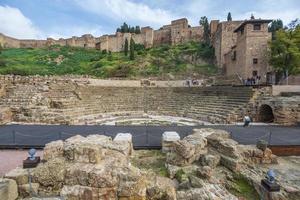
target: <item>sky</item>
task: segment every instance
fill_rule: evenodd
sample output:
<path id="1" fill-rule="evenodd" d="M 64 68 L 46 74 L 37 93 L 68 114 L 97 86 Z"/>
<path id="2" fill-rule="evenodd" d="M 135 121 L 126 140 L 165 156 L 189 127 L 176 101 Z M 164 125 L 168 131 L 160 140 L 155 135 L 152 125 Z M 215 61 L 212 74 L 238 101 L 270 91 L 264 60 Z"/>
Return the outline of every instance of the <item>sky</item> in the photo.
<path id="1" fill-rule="evenodd" d="M 130 25 L 135 26 L 150 26 L 157 29 L 173 20 L 180 18 L 185 17 L 189 20 L 190 25 L 195 26 L 199 24 L 199 19 L 203 16 L 207 16 L 209 20 L 218 19 L 225 22 L 228 12 L 231 12 L 233 20 L 240 20 L 249 19 L 252 13 L 257 18 L 278 19 L 282 19 L 284 24 L 288 24 L 292 19 L 300 18 L 300 4 L 299 0 L 0 0 L 0 32 L 9 36 L 21 39 L 44 39 L 51 37 L 56 39 L 82 35 L 88 33 L 98 37 L 104 34 L 113 34 L 117 28 L 125 22 Z"/>

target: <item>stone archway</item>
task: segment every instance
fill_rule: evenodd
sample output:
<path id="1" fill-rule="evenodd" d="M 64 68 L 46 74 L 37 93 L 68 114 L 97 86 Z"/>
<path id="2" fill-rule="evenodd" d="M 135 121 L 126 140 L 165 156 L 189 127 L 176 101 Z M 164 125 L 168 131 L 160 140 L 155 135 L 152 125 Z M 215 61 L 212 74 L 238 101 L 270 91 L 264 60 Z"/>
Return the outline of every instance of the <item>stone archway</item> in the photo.
<path id="1" fill-rule="evenodd" d="M 264 104 L 259 107 L 259 115 L 258 117 L 260 122 L 269 123 L 274 122 L 274 116 L 272 107 L 266 104 Z"/>

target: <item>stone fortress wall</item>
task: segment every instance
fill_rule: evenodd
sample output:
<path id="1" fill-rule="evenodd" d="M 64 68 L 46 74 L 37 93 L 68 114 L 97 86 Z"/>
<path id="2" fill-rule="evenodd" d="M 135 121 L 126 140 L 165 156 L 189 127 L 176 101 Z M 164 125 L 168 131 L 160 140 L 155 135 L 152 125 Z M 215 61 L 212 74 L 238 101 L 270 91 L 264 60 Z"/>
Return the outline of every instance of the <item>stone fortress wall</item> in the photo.
<path id="1" fill-rule="evenodd" d="M 122 33 L 118 32 L 112 35 L 104 35 L 99 37 L 95 37 L 89 34 L 82 35 L 81 37 L 77 37 L 73 36 L 72 38 L 62 39 L 55 40 L 51 38 L 47 38 L 47 40 L 21 40 L 6 36 L 0 33 L 0 42 L 4 47 L 9 48 L 37 48 L 44 47 L 52 45 L 71 46 L 77 47 L 96 48 L 100 50 L 105 50 L 113 52 L 118 52 L 123 50 L 126 37 L 129 41 L 132 36 L 135 43 L 142 44 L 147 48 L 164 44 L 177 44 L 193 40 L 198 41 L 202 39 L 203 32 L 203 28 L 199 26 L 194 27 L 190 27 L 186 18 L 185 18 L 172 21 L 170 25 L 166 25 L 158 30 L 154 30 L 150 27 L 145 27 L 141 28 L 141 34 L 127 33 Z"/>
<path id="2" fill-rule="evenodd" d="M 126 81 L 126 85 L 123 85 L 121 81 L 117 84 L 112 79 L 110 85 L 108 82 L 102 83 L 94 79 L 84 78 L 50 77 L 32 77 L 10 76 L 0 76 L 0 83 L 1 86 L 0 95 L 1 122 L 37 123 L 56 124 L 103 124 L 115 117 L 123 118 L 139 117 L 145 114 L 184 117 L 219 124 L 234 123 L 238 121 L 242 121 L 245 114 L 250 113 L 255 120 L 259 120 L 264 113 L 261 107 L 268 105 L 273 109 L 274 118 L 274 122 L 288 125 L 300 123 L 300 107 L 294 103 L 300 99 L 285 97 L 277 97 L 267 96 L 268 92 L 261 92 L 261 90 L 254 90 L 250 87 L 215 86 L 201 87 L 193 87 L 164 85 L 160 83 L 162 86 L 156 85 L 154 81 L 149 85 L 139 84 L 138 86 L 137 81 Z"/>
<path id="3" fill-rule="evenodd" d="M 241 80 L 246 80 L 253 77 L 261 77 L 261 83 L 274 79 L 274 74 L 271 66 L 268 65 L 267 56 L 268 43 L 271 39 L 271 33 L 268 32 L 268 24 L 272 20 L 256 19 L 252 16 L 251 20 L 235 21 L 227 21 L 221 22 L 218 20 L 211 20 L 210 26 L 211 43 L 215 49 L 215 63 L 223 72 L 227 77 L 236 76 Z M 119 52 L 123 50 L 126 39 L 130 40 L 132 37 L 136 44 L 142 44 L 147 48 L 158 46 L 164 44 L 174 45 L 190 41 L 201 41 L 203 38 L 203 27 L 199 26 L 193 27 L 189 26 L 187 18 L 183 18 L 172 21 L 170 25 L 165 25 L 158 30 L 154 30 L 150 27 L 145 27 L 141 28 L 141 34 L 122 33 L 118 32 L 113 35 L 105 35 L 98 37 L 94 37 L 88 34 L 82 36 L 56 40 L 49 38 L 46 40 L 20 40 L 0 34 L 0 42 L 4 47 L 11 48 L 32 48 L 43 47 L 56 44 L 64 46 L 66 45 L 70 46 L 90 48 L 95 48 L 99 50 L 105 50 L 113 52 Z"/>

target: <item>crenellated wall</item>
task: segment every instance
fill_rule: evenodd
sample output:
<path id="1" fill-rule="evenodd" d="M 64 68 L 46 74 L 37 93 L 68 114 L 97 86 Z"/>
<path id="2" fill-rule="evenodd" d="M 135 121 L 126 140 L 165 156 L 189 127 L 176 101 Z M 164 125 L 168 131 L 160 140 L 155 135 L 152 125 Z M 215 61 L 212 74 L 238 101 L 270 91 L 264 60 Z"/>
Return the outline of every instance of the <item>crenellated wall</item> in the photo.
<path id="1" fill-rule="evenodd" d="M 10 37 L 4 35 L 0 33 L 0 43 L 6 48 L 40 48 L 52 45 L 70 46 L 79 47 L 91 48 L 95 48 L 99 50 L 105 50 L 115 52 L 119 52 L 123 50 L 126 37 L 129 41 L 132 37 L 136 44 L 143 44 L 147 48 L 164 44 L 177 44 L 193 40 L 194 41 L 201 41 L 203 33 L 203 28 L 199 26 L 195 27 L 189 27 L 187 19 L 183 18 L 184 19 L 180 19 L 172 21 L 170 25 L 165 25 L 159 30 L 154 30 L 150 27 L 143 27 L 140 34 L 130 33 L 122 33 L 118 32 L 112 35 L 104 35 L 99 37 L 95 37 L 89 34 L 83 35 L 80 37 L 75 37 L 64 39 L 63 38 L 56 40 L 51 38 L 47 38 L 47 40 L 20 40 Z"/>

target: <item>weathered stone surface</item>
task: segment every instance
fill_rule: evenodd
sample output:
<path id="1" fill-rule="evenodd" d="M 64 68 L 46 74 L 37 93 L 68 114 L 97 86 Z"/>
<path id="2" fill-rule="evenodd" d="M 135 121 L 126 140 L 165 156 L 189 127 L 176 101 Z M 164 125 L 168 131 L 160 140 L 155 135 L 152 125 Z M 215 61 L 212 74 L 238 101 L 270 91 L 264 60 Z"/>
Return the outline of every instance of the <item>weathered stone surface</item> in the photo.
<path id="1" fill-rule="evenodd" d="M 166 162 L 173 165 L 184 166 L 190 164 L 199 159 L 201 155 L 207 153 L 207 147 L 206 149 L 207 142 L 205 138 L 200 135 L 200 134 L 196 133 L 188 136 L 183 139 L 184 140 L 179 140 L 173 143 L 173 151 L 168 153 L 167 154 L 167 158 Z"/>
<path id="2" fill-rule="evenodd" d="M 27 184 L 28 182 L 28 171 L 25 169 L 18 167 L 5 174 L 5 178 L 12 179 L 16 181 L 18 185 Z"/>
<path id="3" fill-rule="evenodd" d="M 240 171 L 241 167 L 241 165 L 239 161 L 233 158 L 225 156 L 222 155 L 221 158 L 220 162 L 221 164 L 222 165 L 229 169 L 230 170 L 234 172 L 236 172 Z"/>
<path id="4" fill-rule="evenodd" d="M 202 186 L 206 183 L 203 181 L 204 180 L 195 176 L 189 176 L 189 180 L 191 185 L 191 187 L 195 188 L 199 188 L 204 187 Z"/>
<path id="5" fill-rule="evenodd" d="M 62 140 L 58 140 L 58 141 L 51 142 L 45 145 L 45 147 L 43 153 L 43 159 L 48 160 L 52 159 L 53 158 L 59 157 L 63 157 L 64 149 L 63 141 Z"/>
<path id="6" fill-rule="evenodd" d="M 0 199 L 7 200 L 14 200 L 18 198 L 18 190 L 16 181 L 12 179 L 2 178 L 0 178 Z"/>
<path id="7" fill-rule="evenodd" d="M 114 139 L 114 143 L 119 145 L 120 146 L 128 147 L 126 148 L 128 149 L 124 149 L 123 152 L 127 156 L 132 154 L 133 149 L 132 136 L 130 133 L 118 133 Z"/>
<path id="8" fill-rule="evenodd" d="M 66 164 L 64 158 L 54 158 L 54 159 L 47 161 L 49 162 L 39 164 L 34 170 L 33 173 L 33 178 L 34 182 L 39 183 L 40 183 L 41 186 L 46 187 L 51 187 L 53 191 L 56 191 L 61 189 L 63 185 L 65 177 L 66 169 Z"/>
<path id="9" fill-rule="evenodd" d="M 218 166 L 220 162 L 220 155 L 216 155 L 209 154 L 201 156 L 200 161 L 201 165 L 204 166 L 208 166 L 212 168 L 214 168 Z"/>
<path id="10" fill-rule="evenodd" d="M 173 131 L 167 131 L 163 133 L 162 138 L 162 153 L 163 151 L 165 153 L 170 152 L 174 150 L 173 147 L 174 142 L 178 141 L 179 139 L 180 141 L 180 137 L 178 133 Z"/>
<path id="11" fill-rule="evenodd" d="M 160 200 L 164 199 L 169 200 L 176 200 L 176 196 L 175 183 L 171 180 L 167 178 L 163 177 L 155 177 L 155 180 L 150 181 L 152 182 L 151 186 L 148 186 L 147 189 L 147 199 L 150 200 Z"/>
<path id="12" fill-rule="evenodd" d="M 221 133 L 216 133 L 212 134 L 207 137 L 208 143 L 213 147 L 220 153 L 226 156 L 232 157 L 233 158 L 237 158 L 239 157 L 239 153 L 236 146 L 239 144 L 237 142 L 233 140 L 228 138 L 229 137 L 229 133 L 225 132 L 219 132 Z"/>
<path id="13" fill-rule="evenodd" d="M 228 192 L 223 186 L 216 184 L 205 184 L 203 187 L 199 188 L 192 188 L 188 190 L 184 191 L 177 191 L 177 200 L 206 200 L 210 199 L 215 200 L 219 200 L 223 199 L 230 200 L 238 200 L 238 198 Z"/>
<path id="14" fill-rule="evenodd" d="M 77 185 L 71 186 L 65 185 L 62 189 L 60 195 L 64 198 L 74 200 L 90 200 L 88 199 L 95 200 L 100 199 L 99 194 L 99 189 L 90 187 Z M 115 196 L 111 196 L 114 194 L 109 193 L 108 195 L 107 193 L 108 200 L 111 200 L 116 199 Z"/>
<path id="15" fill-rule="evenodd" d="M 12 113 L 11 109 L 7 107 L 5 108 L 0 108 L 0 125 L 2 125 L 12 121 L 13 114 Z"/>
<path id="16" fill-rule="evenodd" d="M 209 166 L 205 166 L 200 168 L 197 170 L 197 175 L 201 178 L 209 179 L 212 175 L 212 170 Z"/>
<path id="17" fill-rule="evenodd" d="M 24 198 L 24 197 L 33 196 L 37 195 L 38 194 L 39 184 L 40 183 L 31 183 L 31 186 L 30 184 L 26 184 L 20 185 L 18 187 L 19 195 Z"/>

